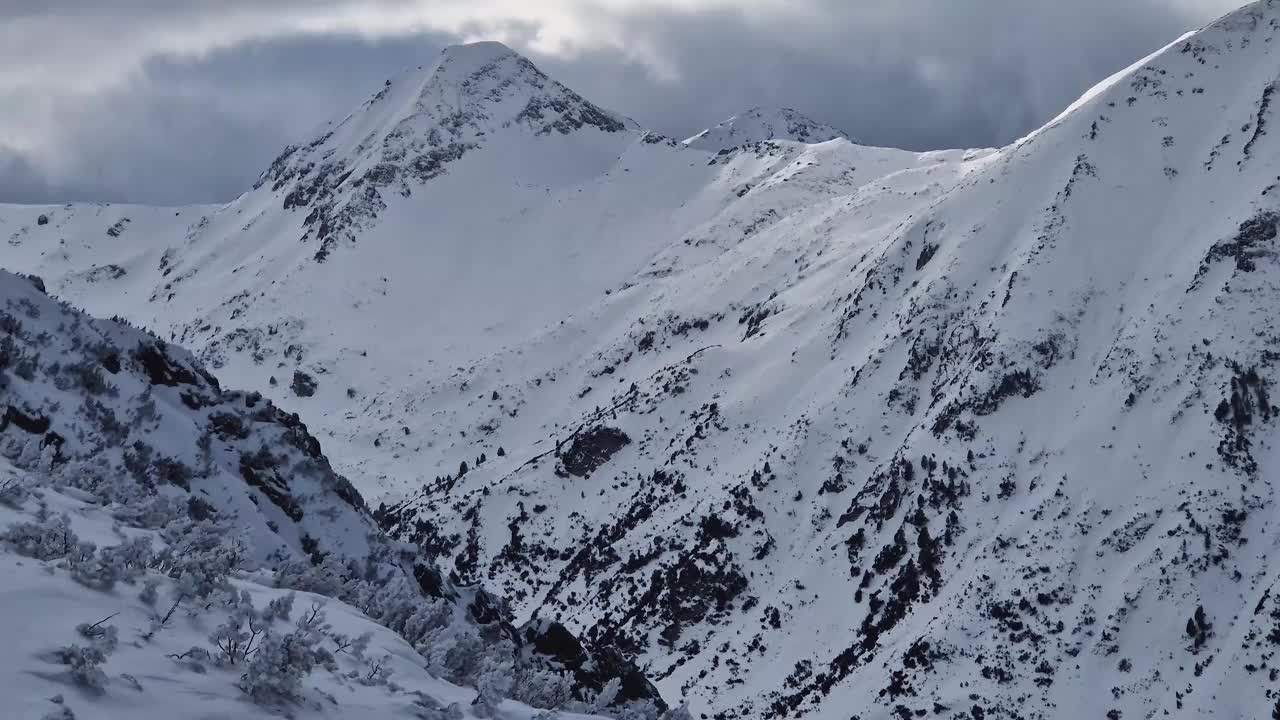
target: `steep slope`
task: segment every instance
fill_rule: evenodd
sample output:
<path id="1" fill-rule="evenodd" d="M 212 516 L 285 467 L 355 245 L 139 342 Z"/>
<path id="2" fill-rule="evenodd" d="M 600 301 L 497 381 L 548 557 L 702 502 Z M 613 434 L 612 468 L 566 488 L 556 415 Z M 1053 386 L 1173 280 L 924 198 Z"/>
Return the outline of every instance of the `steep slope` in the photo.
<path id="1" fill-rule="evenodd" d="M 1035 136 L 982 160 L 955 185 L 914 201 L 865 192 L 797 211 L 714 260 L 626 291 L 640 296 L 626 332 L 579 325 L 592 342 L 552 375 L 588 401 L 527 449 L 446 477 L 388 516 L 393 526 L 455 558 L 455 568 L 503 588 L 524 608 L 634 649 L 667 688 L 682 688 L 729 717 L 828 715 L 856 706 L 872 717 L 939 712 L 948 716 L 1265 716 L 1275 704 L 1266 683 L 1273 625 L 1274 477 L 1274 322 L 1275 154 L 1268 151 L 1277 9 L 1265 2 L 1233 15 L 1144 63 Z M 446 506 L 463 508 L 446 523 L 414 527 L 404 521 Z"/>
<path id="2" fill-rule="evenodd" d="M 52 472 L 83 491 L 119 504 L 155 503 L 157 514 L 172 511 L 197 517 L 217 517 L 232 524 L 255 564 L 271 567 L 284 560 L 318 552 L 353 558 L 366 558 L 372 550 L 369 537 L 376 532 L 359 491 L 331 468 L 318 443 L 298 417 L 283 411 L 257 393 L 228 391 L 189 355 L 121 322 L 94 320 L 46 296 L 42 282 L 0 272 L 0 397 L 5 412 L 0 422 L 0 452 L 21 467 Z"/>
<path id="3" fill-rule="evenodd" d="M 828 125 L 815 121 L 790 108 L 768 108 L 757 107 L 731 117 L 683 141 L 685 145 L 697 149 L 716 152 L 744 145 L 748 145 L 771 140 L 787 140 L 806 143 L 819 143 L 839 138 L 848 140 L 849 136 L 844 132 Z"/>
<path id="4" fill-rule="evenodd" d="M 344 184 L 365 176 L 400 135 L 375 133 L 369 154 L 327 149 L 298 167 L 341 161 L 345 169 L 287 210 L 284 200 L 311 182 L 267 180 L 254 191 L 196 223 L 189 236 L 180 222 L 153 246 L 105 247 L 103 208 L 3 208 L 14 266 L 42 271 L 59 294 L 173 332 L 240 383 L 258 386 L 300 370 L 320 383 L 313 394 L 291 400 L 333 439 L 326 442 L 398 537 L 418 543 L 458 575 L 509 596 L 518 617 L 561 622 L 589 639 L 633 651 L 668 695 L 689 694 L 697 710 L 722 717 L 899 717 L 1264 716 L 1275 707 L 1270 655 L 1280 611 L 1274 605 L 1274 408 L 1278 153 L 1270 151 L 1280 5 L 1256 3 L 1173 45 L 1100 86 L 1048 126 L 1002 151 L 917 154 L 855 146 L 841 139 L 813 145 L 771 140 L 713 154 L 629 129 L 587 124 L 552 133 L 514 119 L 458 132 L 472 147 L 402 195 L 378 191 L 385 208 L 365 217 Z M 84 273 L 114 262 L 129 274 L 87 283 Z M 541 97 L 541 91 L 526 78 L 506 86 L 514 98 Z M 467 107 L 501 119 L 486 99 L 506 96 L 486 90 Z M 428 146 L 437 118 L 405 135 Z M 351 235 L 323 231 L 322 218 L 338 218 Z"/>
<path id="5" fill-rule="evenodd" d="M 444 658 L 445 677 L 475 685 L 484 657 L 506 663 L 505 676 L 542 678 L 546 669 L 566 675 L 565 689 L 581 698 L 613 679 L 621 680 L 619 700 L 660 700 L 652 686 L 612 649 L 582 644 L 559 625 L 541 622 L 518 628 L 500 599 L 437 569 L 414 548 L 393 542 L 375 525 L 359 492 L 331 467 L 318 442 L 296 414 L 285 413 L 257 392 L 229 391 L 188 354 L 122 322 L 92 319 L 46 295 L 43 280 L 0 272 L 0 454 L 0 503 L 21 511 L 32 488 L 45 488 L 34 525 L 21 532 L 0 526 L 0 556 L 10 546 L 38 560 L 65 560 L 73 578 L 91 590 L 109 592 L 121 576 L 151 573 L 174 588 L 174 607 L 195 616 L 215 605 L 226 576 L 240 570 L 258 573 L 280 588 L 312 591 L 361 608 L 365 623 L 381 622 L 413 650 Z M 103 539 L 165 545 L 176 557 L 167 559 L 135 546 L 79 547 L 76 523 L 45 508 L 49 500 L 75 507 L 75 516 L 90 518 L 96 545 Z M 76 598 L 80 606 L 102 605 L 108 598 Z M 6 620 L 20 623 L 40 608 Z M 41 548 L 49 537 L 58 538 L 52 551 Z"/>

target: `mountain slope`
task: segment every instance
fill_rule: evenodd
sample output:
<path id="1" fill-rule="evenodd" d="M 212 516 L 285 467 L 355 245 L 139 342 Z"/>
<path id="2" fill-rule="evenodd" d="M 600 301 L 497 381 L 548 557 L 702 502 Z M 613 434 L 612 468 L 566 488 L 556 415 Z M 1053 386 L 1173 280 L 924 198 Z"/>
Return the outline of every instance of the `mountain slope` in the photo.
<path id="1" fill-rule="evenodd" d="M 282 207 L 299 185 L 263 186 L 209 215 L 186 240 L 182 219 L 150 248 L 129 247 L 128 275 L 87 283 L 85 273 L 125 254 L 104 246 L 101 208 L 4 208 L 15 265 L 43 272 L 60 294 L 172 331 L 248 386 L 302 369 L 320 388 L 292 402 L 312 413 L 390 531 L 510 599 L 519 617 L 559 621 L 590 639 L 634 652 L 663 691 L 718 717 L 897 717 L 1264 716 L 1275 707 L 1269 662 L 1279 611 L 1274 605 L 1274 388 L 1278 155 L 1270 148 L 1280 5 L 1262 1 L 1232 14 L 1107 82 L 1045 128 L 1001 151 L 915 154 L 832 141 L 814 146 L 774 140 L 714 154 L 623 128 L 588 125 L 550 134 L 520 123 L 487 125 L 482 141 L 403 197 L 378 191 L 387 206 L 327 249 L 303 218 L 341 212 L 346 194 L 317 192 L 305 207 Z M 349 169 L 373 159 L 333 152 Z M 564 175 L 545 158 L 570 151 Z"/>
<path id="2" fill-rule="evenodd" d="M 123 323 L 90 319 L 44 295 L 42 282 L 0 272 L 0 319 L 5 334 L 0 339 L 0 397 L 6 410 L 0 425 L 0 451 L 21 467 L 55 472 L 82 490 L 114 503 L 133 504 L 153 495 L 161 506 L 170 503 L 195 516 L 215 516 L 233 522 L 254 564 L 268 566 L 315 551 L 362 559 L 371 553 L 369 535 L 376 532 L 359 491 L 331 468 L 318 443 L 297 416 L 282 411 L 259 394 L 224 391 L 217 380 L 187 354 Z"/>
<path id="3" fill-rule="evenodd" d="M 432 672 L 456 682 L 483 686 L 484 663 L 497 663 L 516 693 L 549 680 L 580 700 L 619 679 L 618 701 L 661 700 L 652 686 L 613 649 L 579 642 L 561 626 L 543 621 L 516 628 L 502 600 L 437 569 L 414 548 L 393 542 L 375 525 L 360 493 L 331 467 L 318 441 L 296 415 L 281 411 L 259 393 L 228 391 L 190 355 L 122 322 L 93 319 L 47 296 L 41 279 L 0 272 L 0 504 L 16 511 L 18 522 L 0 525 L 0 561 L 10 563 L 5 551 L 46 562 L 39 572 L 65 569 L 86 591 L 69 602 L 84 607 L 110 607 L 117 582 L 133 585 L 143 576 L 170 589 L 173 601 L 162 627 L 179 608 L 191 618 L 223 605 L 229 577 L 244 572 L 255 584 L 307 591 L 331 598 L 366 625 L 381 623 L 408 651 L 433 657 Z M 19 581 L 10 602 L 0 600 L 13 627 L 37 627 L 41 606 L 20 601 L 24 594 L 58 593 L 55 583 L 36 590 Z M 152 653 L 152 665 L 168 666 L 164 653 Z M 81 544 L 83 525 L 94 540 Z M 43 633 L 32 633 L 29 641 L 46 642 Z"/>
<path id="4" fill-rule="evenodd" d="M 101 313 L 126 316 L 187 346 L 229 383 L 284 392 L 297 369 L 318 381 L 314 395 L 294 401 L 322 435 L 341 472 L 363 478 L 365 492 L 404 492 L 447 464 L 497 451 L 497 443 L 475 448 L 476 429 L 459 435 L 458 423 L 476 426 L 474 400 L 456 390 L 472 376 L 498 372 L 529 343 L 554 335 L 567 342 L 565 318 L 584 312 L 612 325 L 612 300 L 626 287 L 701 264 L 815 202 L 838 197 L 907 168 L 926 168 L 917 181 L 933 193 L 964 171 L 963 152 L 920 154 L 834 142 L 812 147 L 779 141 L 716 157 L 632 128 L 608 131 L 593 125 L 544 132 L 556 116 L 549 111 L 537 122 L 516 119 L 529 107 L 566 107 L 562 114 L 577 117 L 595 112 L 509 51 L 460 72 L 459 60 L 496 53 L 488 44 L 478 53 L 448 49 L 437 65 L 405 74 L 336 127 L 274 163 L 258 187 L 227 206 L 166 209 L 121 206 L 9 207 L 0 212 L 12 266 L 41 274 L 56 294 Z M 536 383 L 531 375 L 489 379 L 507 400 L 487 409 L 489 424 L 537 413 L 536 423 L 514 422 L 512 442 L 533 442 L 562 409 L 559 391 Z M 454 131 L 472 148 L 424 181 L 411 171 L 434 137 L 442 147 Z M 396 175 L 398 190 L 375 188 L 384 208 L 369 216 L 355 211 L 374 184 L 351 185 L 372 171 Z M 451 126 L 451 109 L 460 93 L 467 120 Z M 904 181 L 903 204 L 914 202 L 915 178 Z M 310 192 L 323 174 L 337 189 Z M 469 95 L 444 89 L 473 79 Z M 322 214 L 347 219 L 328 223 L 309 220 Z M 325 244 L 346 232 L 359 239 Z M 324 163 L 346 168 L 326 175 Z"/>
<path id="5" fill-rule="evenodd" d="M 838 138 L 848 140 L 848 135 L 842 131 L 811 119 L 790 108 L 768 108 L 757 107 L 729 118 L 683 141 L 689 147 L 713 152 L 771 140 L 785 140 L 808 143 L 819 143 Z"/>

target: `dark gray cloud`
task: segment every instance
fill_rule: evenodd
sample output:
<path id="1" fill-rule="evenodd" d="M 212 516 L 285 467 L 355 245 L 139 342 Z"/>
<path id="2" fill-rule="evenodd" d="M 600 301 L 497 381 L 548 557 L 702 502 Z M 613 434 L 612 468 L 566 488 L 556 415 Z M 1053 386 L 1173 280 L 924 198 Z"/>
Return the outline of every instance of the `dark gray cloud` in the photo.
<path id="1" fill-rule="evenodd" d="M 582 95 L 680 138 L 752 105 L 787 105 L 846 130 L 864 142 L 917 149 L 1005 144 L 1052 117 L 1092 84 L 1224 11 L 1229 0 L 906 0 L 799 0 L 785 4 L 728 0 L 548 0 L 542 16 L 511 0 L 408 0 L 253 3 L 122 0 L 117 3 L 20 1 L 0 9 L 0 202 L 89 200 L 173 203 L 226 200 L 243 191 L 284 144 L 306 138 L 314 127 L 345 112 L 403 67 L 424 64 L 448 43 L 490 35 L 504 39 Z"/>

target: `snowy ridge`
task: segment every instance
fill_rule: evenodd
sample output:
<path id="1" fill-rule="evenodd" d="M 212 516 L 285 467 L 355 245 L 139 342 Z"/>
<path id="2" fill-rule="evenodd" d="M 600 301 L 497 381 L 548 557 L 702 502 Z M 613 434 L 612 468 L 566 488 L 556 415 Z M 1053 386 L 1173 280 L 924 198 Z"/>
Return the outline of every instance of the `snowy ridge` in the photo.
<path id="1" fill-rule="evenodd" d="M 54 471 L 73 479 L 79 489 L 128 505 L 154 492 L 190 507 L 195 515 L 217 515 L 232 521 L 254 564 L 269 565 L 317 551 L 345 557 L 366 557 L 370 551 L 368 535 L 376 533 L 360 493 L 346 479 L 332 470 L 318 443 L 298 417 L 280 410 L 258 393 L 225 392 L 217 381 L 187 353 L 122 323 L 91 319 L 46 297 L 38 283 L 0 271 L 0 319 L 3 323 L 0 399 L 4 404 L 0 450 L 21 467 Z"/>
<path id="2" fill-rule="evenodd" d="M 317 263 L 320 238 L 303 230 L 302 218 L 327 205 L 321 194 L 287 211 L 281 203 L 296 187 L 264 185 L 222 209 L 183 209 L 179 219 L 141 208 L 0 208 L 13 266 L 41 273 L 61 296 L 172 333 L 239 385 L 280 388 L 297 369 L 318 381 L 314 394 L 290 398 L 373 506 L 382 525 L 458 575 L 509 599 L 517 620 L 560 622 L 580 636 L 635 656 L 663 692 L 717 718 L 862 717 L 1264 717 L 1276 708 L 1270 663 L 1280 617 L 1269 558 L 1276 550 L 1275 366 L 1280 163 L 1273 132 L 1280 5 L 1269 0 L 1245 7 L 1113 78 L 1044 129 L 1003 150 L 919 154 L 833 142 L 760 141 L 715 155 L 647 134 L 586 127 L 542 134 L 523 125 L 498 128 L 409 195 L 380 194 L 388 206 Z M 127 212 L 132 244 L 111 243 L 105 233 Z"/>
<path id="3" fill-rule="evenodd" d="M 756 107 L 734 116 L 683 141 L 686 146 L 696 149 L 716 152 L 740 146 L 772 140 L 785 140 L 806 143 L 820 143 L 839 138 L 849 140 L 849 136 L 843 131 L 813 120 L 790 108 L 766 108 Z"/>

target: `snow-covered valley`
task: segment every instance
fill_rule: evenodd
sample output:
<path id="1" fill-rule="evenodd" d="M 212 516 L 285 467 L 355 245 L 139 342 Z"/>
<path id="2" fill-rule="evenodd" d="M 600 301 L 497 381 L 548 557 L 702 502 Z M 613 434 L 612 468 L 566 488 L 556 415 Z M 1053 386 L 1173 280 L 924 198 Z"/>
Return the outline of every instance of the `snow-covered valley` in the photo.
<path id="1" fill-rule="evenodd" d="M 1275 447 L 1280 153 L 1273 130 L 1280 3 L 1263 0 L 1188 35 L 1098 86 L 1047 126 L 1005 148 L 921 153 L 863 146 L 792 111 L 749 111 L 684 142 L 659 136 L 557 84 L 522 57 L 494 42 L 449 48 L 435 62 L 394 77 L 355 112 L 271 162 L 256 186 L 228 205 L 172 208 L 108 205 L 0 206 L 0 265 L 40 276 L 51 294 L 99 316 L 120 316 L 185 348 L 225 385 L 259 392 L 300 417 L 324 449 L 322 469 L 262 511 L 245 503 L 241 439 L 202 476 L 215 505 L 289 554 L 305 557 L 304 534 L 364 561 L 370 536 L 444 569 L 455 601 L 481 589 L 511 603 L 503 622 L 525 629 L 560 623 L 590 647 L 631 656 L 665 699 L 711 718 L 1264 717 L 1280 706 L 1273 656 L 1280 630 L 1270 559 L 1278 547 Z M 156 448 L 193 448 L 218 411 L 183 403 L 172 388 L 174 418 L 144 433 Z M 51 410 L 84 402 L 16 381 L 0 390 L 9 406 L 65 423 Z M 23 441 L 12 472 L 67 474 L 48 448 L 7 428 Z M 435 675 L 417 678 L 437 699 L 472 697 Z M 346 478 L 368 506 L 329 502 Z M 288 521 L 292 496 L 329 507 Z M 1 287 L 10 306 L 30 292 L 19 278 Z M 56 595 L 71 583 L 55 570 L 39 591 Z M 211 402 L 242 404 L 244 395 L 204 389 Z M 87 440 L 85 458 L 128 444 Z M 76 410 L 74 422 L 93 428 L 94 411 Z M 400 636 L 375 632 L 389 654 Z M 47 489 L 46 503 L 80 503 Z M 271 471 L 291 485 L 297 470 Z"/>

